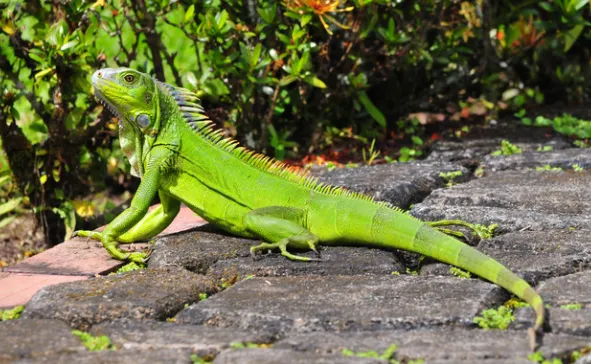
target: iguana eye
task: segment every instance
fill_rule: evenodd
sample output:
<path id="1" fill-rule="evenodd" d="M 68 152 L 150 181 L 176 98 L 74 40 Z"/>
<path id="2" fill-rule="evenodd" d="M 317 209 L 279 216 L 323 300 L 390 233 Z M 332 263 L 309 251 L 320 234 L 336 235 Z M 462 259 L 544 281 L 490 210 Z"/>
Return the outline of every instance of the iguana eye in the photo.
<path id="1" fill-rule="evenodd" d="M 149 126 L 150 125 L 150 121 L 148 116 L 145 114 L 140 114 L 136 119 L 137 124 L 142 128 L 145 128 Z"/>
<path id="2" fill-rule="evenodd" d="M 134 82 L 135 78 L 134 75 L 130 74 L 128 74 L 124 76 L 124 80 L 128 83 L 130 83 Z"/>

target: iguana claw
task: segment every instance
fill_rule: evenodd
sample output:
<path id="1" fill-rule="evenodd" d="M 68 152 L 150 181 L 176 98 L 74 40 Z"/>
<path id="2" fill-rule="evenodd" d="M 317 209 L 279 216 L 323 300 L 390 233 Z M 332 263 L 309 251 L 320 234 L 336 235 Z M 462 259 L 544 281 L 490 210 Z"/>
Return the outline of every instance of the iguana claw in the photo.
<path id="1" fill-rule="evenodd" d="M 312 258 L 299 256 L 291 253 L 287 251 L 288 239 L 283 239 L 278 242 L 274 243 L 268 243 L 264 242 L 259 245 L 250 247 L 250 252 L 255 260 L 258 252 L 264 250 L 268 250 L 279 249 L 282 255 L 289 259 L 296 261 L 310 262 L 311 261 L 321 261 L 321 259 Z M 310 248 L 318 254 L 315 244 L 309 244 Z"/>

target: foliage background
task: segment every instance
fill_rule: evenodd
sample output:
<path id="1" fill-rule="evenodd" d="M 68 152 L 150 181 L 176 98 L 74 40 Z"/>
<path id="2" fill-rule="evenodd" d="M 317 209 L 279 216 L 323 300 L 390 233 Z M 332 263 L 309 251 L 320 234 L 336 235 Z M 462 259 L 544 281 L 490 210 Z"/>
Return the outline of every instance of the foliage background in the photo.
<path id="1" fill-rule="evenodd" d="M 250 147 L 284 159 L 321 151 L 343 142 L 362 147 L 372 141 L 369 152 L 388 143 L 403 146 L 394 157 L 404 161 L 420 155 L 422 124 L 430 121 L 411 117 L 418 111 L 434 116 L 437 121 L 463 122 L 476 114 L 491 118 L 504 109 L 517 110 L 545 103 L 582 103 L 591 98 L 591 6 L 588 0 L 510 1 L 410 0 L 297 0 L 277 1 L 234 0 L 174 1 L 168 0 L 30 1 L 4 0 L 1 4 L 0 57 L 0 135 L 4 154 L 0 155 L 0 180 L 1 184 L 0 227 L 5 226 L 20 208 L 33 208 L 49 242 L 59 242 L 72 231 L 77 217 L 91 216 L 100 207 L 112 205 L 108 196 L 90 203 L 87 196 L 107 190 L 115 194 L 135 187 L 118 144 L 117 122 L 93 99 L 89 76 L 98 68 L 124 66 L 144 71 L 166 82 L 189 88 L 199 94 L 209 115 L 224 131 Z"/>

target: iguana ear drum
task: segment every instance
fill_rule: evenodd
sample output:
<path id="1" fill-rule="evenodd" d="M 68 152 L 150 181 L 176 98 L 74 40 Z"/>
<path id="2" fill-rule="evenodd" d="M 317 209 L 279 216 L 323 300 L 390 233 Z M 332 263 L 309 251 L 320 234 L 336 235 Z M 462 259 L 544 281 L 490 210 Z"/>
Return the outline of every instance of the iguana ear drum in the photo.
<path id="1" fill-rule="evenodd" d="M 149 126 L 150 125 L 150 121 L 149 117 L 145 114 L 140 114 L 136 119 L 137 124 L 142 128 L 145 128 Z"/>

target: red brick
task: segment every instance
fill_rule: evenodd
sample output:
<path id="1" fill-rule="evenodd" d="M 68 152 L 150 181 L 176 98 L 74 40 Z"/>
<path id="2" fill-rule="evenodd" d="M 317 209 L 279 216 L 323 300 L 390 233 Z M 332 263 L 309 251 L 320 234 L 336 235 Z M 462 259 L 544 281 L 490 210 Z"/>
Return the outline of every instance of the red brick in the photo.
<path id="1" fill-rule="evenodd" d="M 97 274 L 104 274 L 113 271 L 125 263 L 111 258 L 99 242 L 85 238 L 74 238 L 10 267 L 6 268 L 4 272 L 20 273 L 43 274 L 74 275 L 93 276 Z M 180 232 L 202 225 L 206 222 L 189 209 L 183 206 L 178 216 L 167 229 L 162 232 L 159 236 Z M 139 251 L 147 247 L 147 243 L 128 244 L 121 245 L 121 250 L 131 250 Z"/>
<path id="2" fill-rule="evenodd" d="M 71 276 L 51 275 L 29 274 L 7 273 L 0 273 L 0 308 L 9 308 L 19 305 L 26 304 L 35 293 L 40 289 L 46 286 L 61 283 L 87 279 L 89 277 L 83 276 Z"/>

